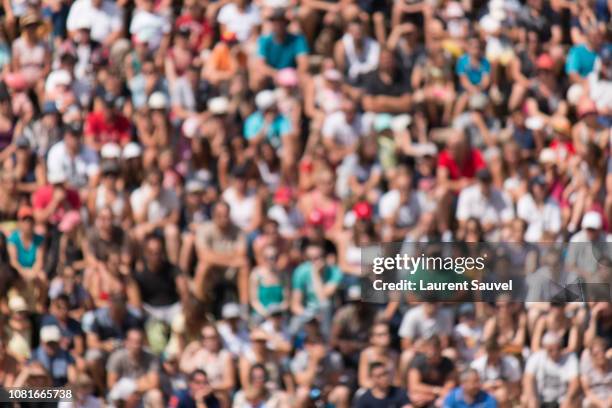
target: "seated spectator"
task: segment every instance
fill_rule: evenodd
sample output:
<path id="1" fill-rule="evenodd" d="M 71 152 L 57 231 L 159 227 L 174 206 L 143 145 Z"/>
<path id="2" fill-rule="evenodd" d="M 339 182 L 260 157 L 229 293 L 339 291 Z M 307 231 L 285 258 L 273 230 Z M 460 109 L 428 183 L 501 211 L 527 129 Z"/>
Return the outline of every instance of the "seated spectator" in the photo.
<path id="1" fill-rule="evenodd" d="M 201 300 L 209 299 L 216 285 L 223 284 L 233 281 L 232 276 L 237 274 L 236 283 L 238 287 L 238 295 L 241 303 L 245 305 L 248 301 L 248 275 L 246 251 L 246 241 L 242 232 L 230 221 L 230 208 L 228 204 L 222 201 L 215 205 L 212 220 L 201 225 L 196 233 L 196 249 L 198 257 L 198 264 L 194 280 L 194 295 Z M 217 311 L 217 317 L 220 311 L 220 307 Z"/>
<path id="2" fill-rule="evenodd" d="M 99 169 L 99 161 L 98 154 L 82 142 L 82 130 L 79 125 L 72 125 L 63 128 L 63 139 L 50 148 L 48 154 L 48 173 L 61 173 L 65 174 L 68 184 L 73 188 L 79 189 L 85 187 L 91 179 L 97 177 Z"/>
<path id="3" fill-rule="evenodd" d="M 269 307 L 275 305 L 287 310 L 289 303 L 289 294 L 288 285 L 282 273 L 276 265 L 278 254 L 274 246 L 268 245 L 262 250 L 262 263 L 255 267 L 251 273 L 250 280 L 250 304 L 259 317 L 267 317 Z"/>
<path id="4" fill-rule="evenodd" d="M 61 297 L 65 297 L 68 303 L 68 315 L 75 320 L 79 320 L 83 315 L 93 304 L 90 294 L 78 280 L 77 273 L 73 267 L 67 265 L 62 268 L 60 273 L 50 282 L 49 289 L 49 297 L 52 301 L 57 298 Z"/>
<path id="5" fill-rule="evenodd" d="M 290 364 L 291 369 L 297 386 L 296 394 L 296 406 L 306 408 L 311 400 L 327 402 L 340 408 L 349 406 L 349 390 L 338 382 L 343 367 L 340 355 L 327 349 L 321 337 L 315 336 L 308 336 L 305 340 L 304 349 L 297 352 Z"/>
<path id="6" fill-rule="evenodd" d="M 606 355 L 607 347 L 605 340 L 602 338 L 595 338 L 588 350 L 588 364 L 581 364 L 581 385 L 585 395 L 585 400 L 582 405 L 589 408 L 594 407 L 604 407 L 612 403 L 612 359 Z"/>
<path id="7" fill-rule="evenodd" d="M 342 279 L 342 273 L 338 267 L 327 263 L 321 246 L 315 243 L 310 243 L 306 249 L 306 256 L 308 260 L 297 267 L 292 278 L 292 289 L 291 310 L 294 315 L 294 320 L 292 324 L 292 331 L 297 332 L 306 321 L 314 316 L 321 314 L 324 320 L 323 330 L 329 333 L 331 321 L 330 308 L 330 303 Z"/>
<path id="8" fill-rule="evenodd" d="M 524 392 L 523 396 L 524 404 L 528 407 L 536 407 L 542 404 L 559 404 L 559 406 L 566 406 L 566 404 L 575 404 L 575 399 L 578 398 L 580 386 L 578 360 L 573 353 L 562 353 L 562 339 L 552 332 L 548 332 L 542 339 L 542 345 L 544 349 L 532 354 L 527 361 L 523 382 Z"/>
<path id="9" fill-rule="evenodd" d="M 65 348 L 59 344 L 62 339 L 62 335 L 58 326 L 54 325 L 42 326 L 40 333 L 40 340 L 41 344 L 32 354 L 32 360 L 37 361 L 49 372 L 54 387 L 61 387 L 76 380 L 75 360 Z"/>
<path id="10" fill-rule="evenodd" d="M 44 237 L 34 232 L 34 215 L 31 207 L 25 206 L 19 209 L 18 216 L 19 221 L 18 228 L 7 238 L 9 256 L 11 260 L 11 264 L 20 274 L 26 281 L 45 285 L 47 280 L 43 267 L 45 252 L 44 241 Z"/>
<path id="11" fill-rule="evenodd" d="M 441 341 L 436 335 L 425 340 L 424 344 L 422 348 L 423 352 L 416 355 L 411 363 L 408 375 L 408 389 L 412 405 L 419 407 L 442 403 L 445 397 L 456 385 L 455 374 L 455 367 L 452 361 L 441 355 Z"/>
<path id="12" fill-rule="evenodd" d="M 485 354 L 472 362 L 470 367 L 477 371 L 482 382 L 482 389 L 492 395 L 496 400 L 500 406 L 504 406 L 518 398 L 520 394 L 521 369 L 519 361 L 514 356 L 503 354 L 496 339 L 490 339 L 485 343 L 484 348 Z"/>
<path id="13" fill-rule="evenodd" d="M 553 333 L 562 339 L 562 353 L 573 353 L 578 352 L 579 330 L 566 313 L 566 304 L 554 302 L 550 304 L 550 308 L 546 315 L 540 317 L 533 328 L 531 350 L 535 352 L 539 351 L 542 346 L 541 342 L 544 336 L 548 333 Z"/>
<path id="14" fill-rule="evenodd" d="M 377 69 L 365 75 L 362 80 L 364 92 L 362 103 L 363 108 L 365 112 L 374 113 L 382 113 L 397 114 L 404 113 L 411 108 L 412 98 L 410 92 L 410 79 L 405 73 L 400 70 L 394 55 L 390 50 L 382 50 L 380 53 L 378 67 Z"/>
<path id="15" fill-rule="evenodd" d="M 134 274 L 134 278 L 139 288 L 145 312 L 155 319 L 171 324 L 180 311 L 181 302 L 187 302 L 188 291 L 186 278 L 176 266 L 166 260 L 164 239 L 152 233 L 145 238 L 143 259 L 138 265 Z"/>
<path id="16" fill-rule="evenodd" d="M 478 180 L 478 184 L 463 189 L 459 195 L 457 205 L 457 212 L 456 216 L 459 223 L 459 228 L 464 228 L 467 220 L 472 217 L 479 220 L 488 239 L 494 241 L 499 238 L 501 229 L 514 218 L 514 212 L 512 204 L 508 196 L 503 192 L 492 186 L 492 177 L 491 172 L 487 169 L 481 169 L 475 174 Z"/>
<path id="17" fill-rule="evenodd" d="M 183 372 L 193 372 L 194 370 L 201 369 L 205 371 L 215 396 L 224 404 L 229 402 L 230 393 L 235 385 L 236 370 L 231 353 L 222 347 L 221 339 L 217 329 L 213 324 L 205 324 L 201 331 L 201 340 L 192 342 L 185 348 L 180 361 L 180 367 Z"/>
<path id="18" fill-rule="evenodd" d="M 32 197 L 32 203 L 34 219 L 36 223 L 45 227 L 48 225 L 54 226 L 59 224 L 65 213 L 72 209 L 77 210 L 81 207 L 81 202 L 79 192 L 67 186 L 67 174 L 61 169 L 52 170 L 50 168 L 47 177 L 48 185 L 41 187 L 35 191 Z"/>
<path id="19" fill-rule="evenodd" d="M 406 390 L 392 385 L 392 376 L 386 365 L 380 362 L 372 362 L 369 367 L 369 373 L 372 383 L 364 394 L 357 398 L 355 405 L 356 408 L 383 408 L 392 406 L 400 408 L 406 408 L 411 406 L 409 398 Z"/>
<path id="20" fill-rule="evenodd" d="M 225 348 L 231 352 L 235 357 L 239 357 L 245 353 L 250 348 L 250 333 L 246 321 L 241 316 L 241 308 L 239 304 L 235 303 L 226 303 L 223 307 L 221 313 L 222 320 L 217 323 L 217 327 Z"/>
<path id="21" fill-rule="evenodd" d="M 107 385 L 110 390 L 108 398 L 112 401 L 127 401 L 142 398 L 144 404 L 154 407 L 163 407 L 163 397 L 159 389 L 159 365 L 155 356 L 144 350 L 144 333 L 140 328 L 130 329 L 127 333 L 124 347 L 114 351 L 109 357 L 106 365 L 107 375 Z"/>
<path id="22" fill-rule="evenodd" d="M 274 9 L 269 18 L 272 30 L 270 34 L 260 36 L 257 43 L 257 53 L 256 70 L 257 74 L 253 76 L 253 87 L 260 88 L 263 81 L 274 79 L 277 70 L 290 67 L 297 68 L 300 73 L 306 72 L 308 47 L 306 40 L 303 36 L 294 34 L 287 31 L 287 22 L 286 10 L 282 9 Z"/>
<path id="23" fill-rule="evenodd" d="M 347 304 L 338 309 L 334 315 L 332 322 L 330 337 L 330 345 L 340 352 L 344 359 L 345 364 L 351 367 L 358 367 L 361 352 L 366 348 L 369 343 L 370 339 L 369 335 L 373 327 L 376 315 L 376 309 L 371 305 L 362 301 L 360 286 L 353 286 L 348 289 L 347 298 Z M 388 327 L 380 328 L 380 332 L 388 331 Z M 382 335 L 379 337 L 386 337 Z"/>
<path id="24" fill-rule="evenodd" d="M 275 407 L 276 406 L 281 407 L 290 405 L 285 393 L 269 386 L 268 379 L 268 372 L 263 364 L 255 364 L 250 368 L 249 375 L 248 387 L 244 386 L 242 390 L 237 393 L 232 404 L 232 408 L 248 408 L 261 404 L 265 406 Z"/>
<path id="25" fill-rule="evenodd" d="M 220 408 L 221 404 L 213 392 L 213 389 L 208 379 L 208 376 L 204 370 L 196 369 L 189 376 L 188 389 L 179 391 L 172 396 L 168 405 L 173 408 L 193 408 L 204 405 L 208 408 Z"/>
<path id="26" fill-rule="evenodd" d="M 160 171 L 152 168 L 147 176 L 147 183 L 133 192 L 130 197 L 130 202 L 131 206 L 134 210 L 134 219 L 139 225 L 134 231 L 134 236 L 139 242 L 143 242 L 146 235 L 157 230 L 161 231 L 164 235 L 167 246 L 166 250 L 169 262 L 175 263 L 178 261 L 179 249 L 179 231 L 176 225 L 180 216 L 179 207 L 179 202 L 174 191 L 163 187 L 162 184 L 162 175 Z"/>
<path id="27" fill-rule="evenodd" d="M 364 349 L 360 355 L 358 371 L 358 381 L 361 388 L 370 389 L 374 383 L 374 379 L 370 377 L 371 367 L 374 363 L 382 363 L 387 370 L 387 374 L 391 374 L 393 383 L 398 383 L 399 370 L 398 367 L 398 353 L 391 349 L 391 336 L 390 329 L 388 324 L 379 322 L 374 324 L 370 331 L 370 339 L 369 346 Z"/>
<path id="28" fill-rule="evenodd" d="M 53 326 L 58 328 L 61 334 L 60 345 L 64 350 L 72 352 L 76 356 L 81 356 L 85 350 L 83 331 L 79 322 L 69 316 L 69 298 L 65 295 L 60 295 L 51 300 L 50 314 L 43 316 L 40 324 L 43 328 L 47 326 Z"/>
<path id="29" fill-rule="evenodd" d="M 460 380 L 461 386 L 452 390 L 444 400 L 443 407 L 446 408 L 454 408 L 475 407 L 496 408 L 498 405 L 494 398 L 489 394 L 482 390 L 479 375 L 477 371 L 473 369 L 467 369 L 461 376 Z"/>

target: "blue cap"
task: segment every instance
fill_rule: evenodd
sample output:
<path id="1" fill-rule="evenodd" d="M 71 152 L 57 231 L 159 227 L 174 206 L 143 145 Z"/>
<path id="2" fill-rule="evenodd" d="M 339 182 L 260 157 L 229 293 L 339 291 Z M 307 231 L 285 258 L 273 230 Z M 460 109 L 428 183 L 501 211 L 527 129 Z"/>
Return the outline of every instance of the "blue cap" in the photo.
<path id="1" fill-rule="evenodd" d="M 46 115 L 47 114 L 55 114 L 59 112 L 56 103 L 53 101 L 46 101 L 43 105 L 42 109 L 42 113 Z"/>

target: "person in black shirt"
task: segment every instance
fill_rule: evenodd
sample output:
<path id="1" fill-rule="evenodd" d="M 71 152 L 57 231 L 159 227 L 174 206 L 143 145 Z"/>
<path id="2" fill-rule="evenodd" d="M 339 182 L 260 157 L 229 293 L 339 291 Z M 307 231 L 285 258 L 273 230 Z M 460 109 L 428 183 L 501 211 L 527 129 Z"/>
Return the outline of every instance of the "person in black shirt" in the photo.
<path id="1" fill-rule="evenodd" d="M 139 288 L 144 310 L 156 319 L 171 324 L 174 318 L 181 310 L 181 300 L 188 299 L 189 293 L 187 281 L 179 269 L 165 258 L 164 239 L 154 233 L 145 237 L 143 261 L 139 263 L 134 277 Z"/>
<path id="2" fill-rule="evenodd" d="M 410 93 L 411 89 L 409 77 L 399 69 L 393 52 L 387 49 L 383 49 L 380 53 L 379 65 L 378 69 L 365 75 L 362 82 L 364 85 L 364 95 L 362 99 L 362 106 L 364 111 L 376 113 L 385 113 L 398 114 L 407 112 L 411 106 L 411 97 Z"/>
<path id="3" fill-rule="evenodd" d="M 189 377 L 188 389 L 179 391 L 172 396 L 169 402 L 168 406 L 172 408 L 194 408 L 199 407 L 216 408 L 220 408 L 220 403 L 213 393 L 213 390 L 208 379 L 206 372 L 198 369 L 192 372 Z"/>
<path id="4" fill-rule="evenodd" d="M 453 362 L 441 354 L 441 345 L 440 338 L 434 335 L 425 341 L 423 348 L 423 352 L 416 355 L 412 361 L 409 371 L 408 382 L 408 387 L 411 397 L 412 405 L 419 407 L 428 407 L 436 405 L 436 401 L 441 401 L 456 384 L 455 368 Z"/>
<path id="5" fill-rule="evenodd" d="M 410 406 L 410 402 L 406 390 L 401 388 L 397 387 L 391 385 L 391 376 L 387 367 L 382 362 L 373 362 L 369 368 L 369 375 L 373 382 L 373 386 L 357 399 L 355 404 L 355 408 L 404 408 Z"/>

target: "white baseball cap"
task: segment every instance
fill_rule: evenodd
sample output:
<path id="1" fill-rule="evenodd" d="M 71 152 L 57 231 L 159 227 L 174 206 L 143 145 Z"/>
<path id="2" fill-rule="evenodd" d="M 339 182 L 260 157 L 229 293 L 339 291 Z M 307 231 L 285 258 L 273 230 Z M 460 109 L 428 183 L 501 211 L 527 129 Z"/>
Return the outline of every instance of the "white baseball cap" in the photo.
<path id="1" fill-rule="evenodd" d="M 139 144 L 138 144 L 134 142 L 130 142 L 124 146 L 122 155 L 123 159 L 130 159 L 140 157 L 142 154 L 142 149 Z"/>
<path id="2" fill-rule="evenodd" d="M 229 102 L 228 98 L 223 96 L 211 98 L 208 102 L 208 110 L 213 114 L 217 115 L 226 114 L 229 108 Z"/>
<path id="3" fill-rule="evenodd" d="M 59 342 L 61 338 L 61 333 L 59 327 L 55 325 L 49 325 L 41 327 L 43 328 L 40 331 L 40 340 L 45 343 L 54 342 Z"/>
<path id="4" fill-rule="evenodd" d="M 118 144 L 114 143 L 110 142 L 112 143 L 107 143 L 102 146 L 100 154 L 103 159 L 117 159 L 121 157 L 121 148 Z"/>
<path id="5" fill-rule="evenodd" d="M 26 302 L 24 298 L 20 296 L 13 296 L 10 300 L 8 305 L 10 310 L 15 313 L 19 312 L 23 312 L 28 310 L 28 307 Z"/>
<path id="6" fill-rule="evenodd" d="M 148 102 L 148 105 L 150 109 L 160 110 L 165 109 L 168 107 L 168 98 L 163 92 L 157 91 L 150 95 Z"/>
<path id="7" fill-rule="evenodd" d="M 601 216 L 598 212 L 592 211 L 588 211 L 583 217 L 581 225 L 582 229 L 593 229 L 598 230 L 602 228 L 602 220 Z"/>
<path id="8" fill-rule="evenodd" d="M 255 101 L 256 105 L 259 110 L 264 111 L 269 109 L 276 104 L 276 95 L 273 91 L 269 90 L 260 91 L 256 96 Z"/>

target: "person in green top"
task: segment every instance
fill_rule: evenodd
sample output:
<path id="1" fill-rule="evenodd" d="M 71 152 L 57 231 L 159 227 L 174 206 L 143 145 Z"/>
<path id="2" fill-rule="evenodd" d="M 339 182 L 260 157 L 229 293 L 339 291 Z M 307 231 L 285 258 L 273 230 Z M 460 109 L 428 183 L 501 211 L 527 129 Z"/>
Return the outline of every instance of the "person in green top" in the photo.
<path id="1" fill-rule="evenodd" d="M 268 245 L 263 248 L 262 255 L 261 264 L 255 267 L 250 276 L 249 294 L 251 306 L 258 317 L 267 317 L 270 306 L 276 305 L 283 309 L 287 309 L 289 297 L 287 285 L 284 284 L 282 273 L 276 266 L 278 255 L 277 249 L 272 245 Z"/>
<path id="2" fill-rule="evenodd" d="M 335 294 L 343 277 L 341 270 L 338 266 L 326 264 L 323 248 L 318 243 L 309 243 L 305 252 L 307 261 L 301 264 L 295 269 L 292 279 L 292 286 L 291 311 L 294 317 L 291 323 L 290 331 L 294 333 L 300 330 L 304 323 L 315 317 L 321 317 L 322 330 L 325 334 L 331 323 L 331 300 Z"/>
<path id="3" fill-rule="evenodd" d="M 19 209 L 18 214 L 18 228 L 12 232 L 7 241 L 11 265 L 19 272 L 22 277 L 28 281 L 39 279 L 45 282 L 46 276 L 43 269 L 44 249 L 43 245 L 44 241 L 43 237 L 34 233 L 34 221 L 32 208 L 26 206 Z"/>

